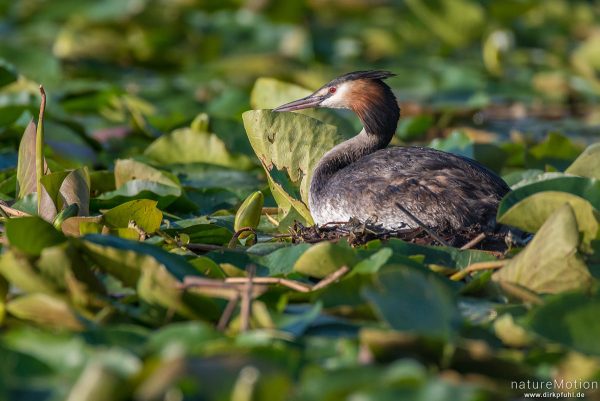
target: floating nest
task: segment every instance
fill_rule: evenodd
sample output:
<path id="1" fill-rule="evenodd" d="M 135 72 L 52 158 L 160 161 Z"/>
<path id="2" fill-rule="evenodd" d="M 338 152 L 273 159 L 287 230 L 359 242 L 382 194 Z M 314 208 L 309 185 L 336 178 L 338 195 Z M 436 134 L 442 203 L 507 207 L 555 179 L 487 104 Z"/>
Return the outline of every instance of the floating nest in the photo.
<path id="1" fill-rule="evenodd" d="M 362 222 L 352 218 L 349 222 L 340 222 L 328 223 L 322 226 L 315 225 L 306 227 L 297 221 L 289 230 L 293 243 L 314 243 L 324 241 L 334 241 L 345 238 L 351 246 L 360 246 L 372 240 L 386 240 L 392 238 L 398 238 L 408 242 L 423 245 L 436 245 L 449 246 L 466 249 L 478 249 L 499 252 L 504 252 L 511 241 L 506 232 L 491 232 L 484 230 L 479 226 L 472 226 L 460 231 L 452 230 L 437 232 L 424 228 L 403 228 L 395 230 L 388 230 L 372 221 Z"/>

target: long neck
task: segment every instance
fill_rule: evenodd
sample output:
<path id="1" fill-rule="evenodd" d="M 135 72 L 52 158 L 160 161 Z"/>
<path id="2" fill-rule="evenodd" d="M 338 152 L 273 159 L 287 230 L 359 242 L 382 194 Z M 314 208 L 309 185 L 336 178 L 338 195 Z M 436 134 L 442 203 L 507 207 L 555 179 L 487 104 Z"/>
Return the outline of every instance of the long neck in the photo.
<path id="1" fill-rule="evenodd" d="M 400 111 L 395 98 L 390 88 L 381 81 L 368 81 L 358 93 L 353 94 L 355 101 L 350 104 L 350 108 L 357 114 L 364 127 L 358 135 L 337 145 L 325 154 L 319 162 L 314 171 L 310 190 L 312 196 L 324 189 L 333 174 L 369 154 L 386 147 L 394 136 L 400 114 Z"/>

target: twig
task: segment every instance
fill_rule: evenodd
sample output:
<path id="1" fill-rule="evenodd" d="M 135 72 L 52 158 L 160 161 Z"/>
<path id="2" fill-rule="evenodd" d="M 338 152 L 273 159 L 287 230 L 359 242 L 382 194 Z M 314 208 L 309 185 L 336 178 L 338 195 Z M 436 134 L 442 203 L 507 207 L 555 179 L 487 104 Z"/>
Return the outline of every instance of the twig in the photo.
<path id="1" fill-rule="evenodd" d="M 277 227 L 279 226 L 279 222 L 269 214 L 265 212 L 264 213 L 264 214 L 267 219 L 273 226 Z"/>
<path id="2" fill-rule="evenodd" d="M 316 284 L 312 287 L 312 291 L 315 291 L 323 288 L 338 280 L 348 272 L 351 270 L 346 266 L 342 266 L 337 270 L 333 272 L 321 280 Z"/>
<path id="3" fill-rule="evenodd" d="M 409 217 L 419 226 L 427 232 L 427 233 L 441 244 L 448 247 L 451 246 L 437 234 L 423 223 L 415 216 L 406 209 L 400 203 L 396 202 L 396 206 L 404 213 Z"/>
<path id="4" fill-rule="evenodd" d="M 486 238 L 486 234 L 484 233 L 480 233 L 480 234 L 465 244 L 459 249 L 464 250 L 470 249 L 482 241 Z"/>
<path id="5" fill-rule="evenodd" d="M 240 298 L 239 291 L 235 296 L 230 299 L 225 308 L 221 316 L 217 325 L 217 330 L 221 331 L 225 330 L 233 314 L 238 303 Z"/>
<path id="6" fill-rule="evenodd" d="M 241 331 L 244 332 L 249 329 L 251 310 L 252 299 L 253 285 L 253 280 L 256 270 L 256 265 L 250 264 L 247 269 L 248 279 L 245 290 L 242 294 L 240 315 L 241 321 Z"/>
<path id="7" fill-rule="evenodd" d="M 505 260 L 489 261 L 483 262 L 479 262 L 471 264 L 464 269 L 456 273 L 449 278 L 452 280 L 458 281 L 462 279 L 472 272 L 483 270 L 497 269 L 501 268 L 506 265 L 510 261 L 507 259 Z"/>
<path id="8" fill-rule="evenodd" d="M 311 289 L 311 287 L 303 283 L 289 279 L 273 277 L 254 277 L 252 280 L 254 284 L 265 285 L 272 284 L 277 285 L 281 285 L 300 292 L 309 292 Z M 249 277 L 233 277 L 225 279 L 225 283 L 236 284 L 245 284 L 249 281 Z"/>

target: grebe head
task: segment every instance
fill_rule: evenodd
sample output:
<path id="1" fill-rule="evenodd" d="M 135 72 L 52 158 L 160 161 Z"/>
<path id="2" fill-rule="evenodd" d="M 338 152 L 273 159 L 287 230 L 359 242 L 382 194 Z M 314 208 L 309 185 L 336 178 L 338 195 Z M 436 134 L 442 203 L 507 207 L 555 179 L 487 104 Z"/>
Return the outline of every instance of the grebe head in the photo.
<path id="1" fill-rule="evenodd" d="M 277 107 L 274 111 L 291 111 L 315 107 L 338 108 L 351 109 L 359 118 L 363 124 L 365 132 L 379 137 L 379 146 L 384 146 L 388 144 L 395 132 L 400 114 L 400 110 L 395 97 L 390 88 L 383 80 L 396 74 L 386 71 L 358 71 L 343 75 L 331 81 L 307 97 Z"/>
<path id="2" fill-rule="evenodd" d="M 350 109 L 358 113 L 363 109 L 367 108 L 371 104 L 384 101 L 384 92 L 390 88 L 381 81 L 396 74 L 386 71 L 358 71 L 343 75 L 331 81 L 323 86 L 307 97 L 285 104 L 274 109 L 274 111 L 291 111 L 315 107 L 332 108 Z"/>

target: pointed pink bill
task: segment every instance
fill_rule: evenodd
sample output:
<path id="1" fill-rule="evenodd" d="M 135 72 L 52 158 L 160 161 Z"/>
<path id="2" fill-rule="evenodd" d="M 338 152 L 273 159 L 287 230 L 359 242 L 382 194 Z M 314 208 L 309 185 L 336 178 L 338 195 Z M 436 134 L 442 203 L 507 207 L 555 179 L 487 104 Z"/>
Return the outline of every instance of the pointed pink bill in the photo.
<path id="1" fill-rule="evenodd" d="M 307 96 L 307 97 L 287 103 L 276 108 L 272 110 L 277 112 L 286 111 L 291 111 L 309 108 L 316 107 L 320 104 L 323 99 L 323 96 L 311 95 Z"/>

